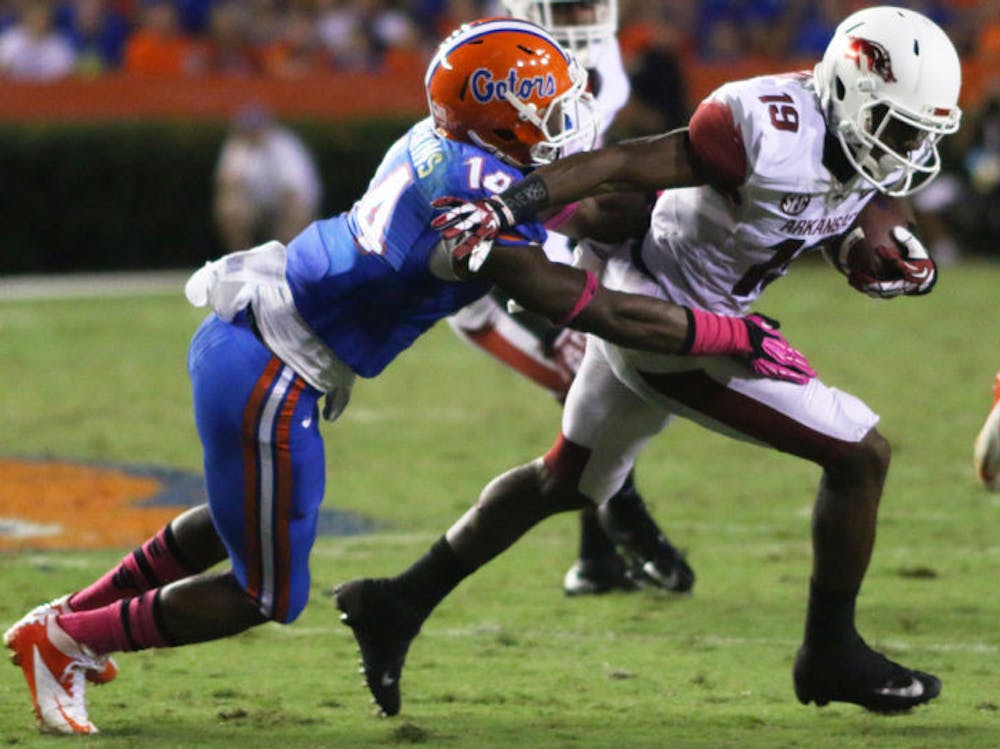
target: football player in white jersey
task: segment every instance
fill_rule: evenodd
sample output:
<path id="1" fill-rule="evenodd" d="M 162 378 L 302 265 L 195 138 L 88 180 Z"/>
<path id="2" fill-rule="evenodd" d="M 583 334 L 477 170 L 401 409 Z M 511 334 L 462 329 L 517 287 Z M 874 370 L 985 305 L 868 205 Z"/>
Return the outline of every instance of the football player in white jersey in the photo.
<path id="1" fill-rule="evenodd" d="M 580 512 L 580 538 L 578 558 L 564 576 L 563 588 L 569 596 L 651 586 L 676 592 L 688 592 L 694 584 L 694 571 L 651 517 L 630 473 L 621 489 L 598 508 L 590 505 Z M 468 305 L 447 320 L 452 329 L 463 340 L 551 392 L 558 402 L 562 404 L 581 361 L 585 342 L 584 335 L 569 328 L 558 327 L 534 314 L 507 311 L 508 298 L 497 291 Z M 630 87 L 616 36 L 617 0 L 500 0 L 501 9 L 509 16 L 526 19 L 546 28 L 586 68 L 600 116 L 600 135 L 604 135 L 629 97 Z M 545 223 L 550 234 L 544 246 L 545 254 L 554 262 L 574 263 L 573 243 L 567 235 L 580 233 L 575 204 L 557 212 Z M 621 216 L 611 215 L 604 223 L 621 222 Z M 629 561 L 625 561 L 615 548 L 620 544 Z M 646 229 L 644 215 L 638 231 Z"/>
<path id="2" fill-rule="evenodd" d="M 500 195 L 476 202 L 439 201 L 444 211 L 434 222 L 460 255 L 474 250 L 488 268 L 491 237 L 499 230 L 551 206 L 614 190 L 663 188 L 645 238 L 611 258 L 602 281 L 615 289 L 651 294 L 692 307 L 695 321 L 706 310 L 740 315 L 802 253 L 843 232 L 874 195 L 908 195 L 932 179 L 939 169 L 937 140 L 958 129 L 961 69 L 955 48 L 939 26 L 918 13 L 892 6 L 860 10 L 841 22 L 815 71 L 750 79 L 724 85 L 701 103 L 685 129 L 578 154 L 541 168 Z M 817 379 L 800 384 L 761 379 L 733 358 L 705 357 L 695 362 L 643 353 L 588 337 L 584 360 L 566 399 L 561 432 L 548 454 L 491 480 L 476 503 L 442 538 L 455 560 L 427 575 L 428 556 L 397 578 L 348 582 L 341 588 L 366 606 L 399 614 L 411 634 L 453 587 L 574 496 L 601 503 L 615 491 L 646 443 L 678 414 L 724 434 L 810 460 L 823 469 L 813 509 L 813 560 L 804 635 L 794 666 L 794 690 L 801 703 L 853 702 L 874 711 L 902 711 L 935 698 L 942 688 L 938 677 L 897 664 L 868 646 L 855 627 L 855 602 L 872 554 L 879 503 L 890 459 L 889 444 L 876 428 L 878 417 L 864 402 Z M 881 297 L 929 293 L 937 270 L 910 227 L 896 227 L 892 233 L 900 245 L 885 259 L 896 271 L 893 279 L 868 278 L 861 290 Z M 398 624 L 360 642 L 366 669 L 392 671 L 396 685 L 412 636 Z M 424 580 L 419 596 L 400 592 L 396 579 Z"/>

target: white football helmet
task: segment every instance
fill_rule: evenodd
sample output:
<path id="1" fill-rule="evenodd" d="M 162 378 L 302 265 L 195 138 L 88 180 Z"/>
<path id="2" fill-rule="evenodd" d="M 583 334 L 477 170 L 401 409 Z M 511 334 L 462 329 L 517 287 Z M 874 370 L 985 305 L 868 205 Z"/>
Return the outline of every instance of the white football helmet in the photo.
<path id="1" fill-rule="evenodd" d="M 885 194 L 897 196 L 909 195 L 929 183 L 941 169 L 937 144 L 942 136 L 957 131 L 962 113 L 957 104 L 961 83 L 961 69 L 956 49 L 942 29 L 926 17 L 909 9 L 884 6 L 864 9 L 847 17 L 838 27 L 814 73 L 817 90 L 828 126 L 839 140 L 847 158 L 858 173 Z"/>
<path id="2" fill-rule="evenodd" d="M 617 0 L 501 0 L 501 6 L 511 16 L 528 20 L 548 30 L 563 47 L 571 51 L 584 68 L 596 66 L 597 50 L 607 41 L 613 39 L 617 31 L 618 17 Z"/>

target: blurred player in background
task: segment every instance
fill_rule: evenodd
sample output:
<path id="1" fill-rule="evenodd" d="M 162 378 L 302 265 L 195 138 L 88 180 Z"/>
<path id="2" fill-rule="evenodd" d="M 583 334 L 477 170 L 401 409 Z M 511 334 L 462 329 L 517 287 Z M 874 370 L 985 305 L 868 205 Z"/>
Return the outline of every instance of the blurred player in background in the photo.
<path id="1" fill-rule="evenodd" d="M 235 114 L 230 132 L 222 146 L 214 177 L 215 189 L 213 210 L 218 230 L 226 249 L 232 251 L 250 247 L 272 238 L 287 243 L 306 226 L 317 218 L 322 194 L 321 181 L 313 157 L 302 140 L 289 129 L 278 124 L 267 110 L 258 106 L 247 106 Z"/>
<path id="2" fill-rule="evenodd" d="M 993 391 L 993 402 L 992 407 L 974 443 L 973 458 L 975 467 L 980 480 L 985 487 L 993 491 L 1000 491 L 1000 371 L 995 376 Z"/>
<path id="3" fill-rule="evenodd" d="M 695 581 L 693 570 L 652 519 L 630 473 L 620 491 L 599 508 L 589 505 L 580 512 L 579 558 L 564 575 L 563 590 L 570 595 L 601 593 L 611 590 L 633 590 L 642 584 L 678 592 L 690 591 Z M 551 392 L 561 405 L 582 359 L 585 335 L 569 328 L 556 326 L 534 314 L 508 311 L 509 298 L 497 289 L 447 319 L 457 336 Z M 603 137 L 629 96 L 629 83 L 616 37 L 618 13 L 616 0 L 501 0 L 502 9 L 512 17 L 527 19 L 547 29 L 587 70 L 589 88 L 597 101 L 600 119 L 599 135 Z M 567 235 L 578 233 L 572 222 L 576 206 L 570 206 L 550 217 L 545 225 L 549 232 L 544 248 L 550 261 L 573 264 L 574 244 Z M 628 561 L 615 549 L 620 544 Z M 592 259 L 580 260 L 596 269 Z"/>
<path id="4" fill-rule="evenodd" d="M 26 0 L 19 5 L 15 22 L 0 33 L 0 77 L 23 82 L 50 82 L 73 74 L 76 62 L 76 55 L 71 43 L 55 28 L 53 8 L 48 0 Z"/>
<path id="5" fill-rule="evenodd" d="M 276 241 L 211 262 L 192 276 L 185 289 L 190 302 L 214 308 L 192 339 L 188 359 L 197 429 L 203 446 L 208 504 L 185 512 L 88 587 L 35 608 L 9 629 L 3 637 L 27 681 L 37 715 L 45 730 L 69 734 L 96 732 L 85 703 L 85 681 L 108 682 L 117 674 L 108 653 L 196 643 L 229 636 L 269 620 L 289 624 L 307 604 L 310 584 L 309 558 L 325 488 L 324 444 L 319 429 L 321 399 L 326 397 L 323 415 L 332 421 L 345 409 L 356 376 L 373 377 L 434 324 L 499 285 L 525 307 L 557 323 L 606 336 L 637 349 L 698 355 L 744 355 L 758 371 L 803 381 L 813 375 L 803 357 L 757 318 L 700 314 L 653 298 L 606 291 L 591 272 L 549 262 L 542 251 L 546 230 L 534 220 L 498 235 L 488 257 L 460 255 L 431 228 L 432 200 L 452 194 L 473 201 L 503 191 L 532 166 L 551 161 L 577 140 L 592 142 L 597 130 L 585 73 L 542 28 L 518 19 L 493 19 L 465 26 L 445 41 L 427 70 L 426 85 L 432 115 L 416 124 L 390 148 L 365 193 L 348 212 L 311 224 L 286 246 Z M 232 568 L 212 573 L 207 569 L 228 558 Z"/>
<path id="6" fill-rule="evenodd" d="M 955 48 L 941 29 L 918 12 L 878 6 L 852 14 L 840 24 L 815 71 L 754 78 L 723 85 L 698 106 L 687 128 L 578 154 L 540 168 L 499 196 L 463 206 L 443 201 L 450 209 L 433 222 L 462 251 L 488 252 L 491 236 L 548 208 L 612 190 L 662 188 L 645 241 L 628 244 L 609 260 L 603 282 L 619 290 L 653 295 L 691 306 L 696 320 L 701 310 L 744 315 L 768 284 L 785 274 L 792 260 L 828 239 L 842 235 L 876 194 L 910 195 L 939 172 L 938 139 L 959 129 L 961 69 Z M 754 376 L 741 361 L 716 357 L 696 360 L 643 352 L 588 336 L 585 358 L 566 398 L 561 432 L 548 454 L 491 480 L 476 503 L 421 559 L 395 578 L 353 580 L 339 587 L 336 600 L 359 644 L 369 689 L 386 712 L 399 711 L 401 672 L 410 643 L 437 604 L 467 576 L 506 549 L 537 522 L 582 496 L 597 504 L 612 496 L 649 440 L 679 414 L 714 431 L 812 461 L 823 469 L 813 508 L 813 563 L 804 636 L 793 670 L 795 694 L 802 703 L 852 702 L 877 711 L 902 711 L 935 698 L 942 688 L 938 677 L 897 664 L 868 646 L 855 627 L 855 603 L 873 551 L 878 508 L 890 459 L 890 446 L 877 429 L 878 416 L 859 399 L 815 379 L 788 382 Z M 910 226 L 888 228 L 898 245 L 884 250 L 885 273 L 850 280 L 861 291 L 879 297 L 927 294 L 935 284 L 936 268 Z"/>

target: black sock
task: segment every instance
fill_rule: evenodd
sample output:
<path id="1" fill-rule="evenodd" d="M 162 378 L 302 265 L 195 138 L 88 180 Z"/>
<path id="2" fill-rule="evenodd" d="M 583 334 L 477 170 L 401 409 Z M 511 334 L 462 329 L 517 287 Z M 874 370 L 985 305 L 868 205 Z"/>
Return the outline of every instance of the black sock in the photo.
<path id="1" fill-rule="evenodd" d="M 824 649 L 833 646 L 852 644 L 858 637 L 854 622 L 856 601 L 858 590 L 848 591 L 830 591 L 821 589 L 811 580 L 805 631 L 805 645 Z"/>
<path id="2" fill-rule="evenodd" d="M 580 537 L 579 558 L 584 559 L 593 559 L 609 557 L 616 554 L 615 546 L 602 528 L 595 512 L 588 510 L 580 512 L 580 524 L 581 528 Z"/>
<path id="3" fill-rule="evenodd" d="M 390 581 L 391 585 L 422 618 L 426 618 L 437 605 L 466 577 L 475 571 L 476 567 L 471 566 L 458 557 L 443 535 L 422 557 L 405 571 Z"/>

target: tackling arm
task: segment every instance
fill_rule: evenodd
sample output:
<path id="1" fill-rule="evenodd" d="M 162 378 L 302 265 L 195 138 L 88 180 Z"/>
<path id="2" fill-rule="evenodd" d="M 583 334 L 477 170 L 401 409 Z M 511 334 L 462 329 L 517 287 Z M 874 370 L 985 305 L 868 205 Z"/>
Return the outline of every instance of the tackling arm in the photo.
<path id="1" fill-rule="evenodd" d="M 637 191 L 643 192 L 704 184 L 699 160 L 692 149 L 687 128 L 669 133 L 626 141 L 590 152 L 582 152 L 539 168 L 498 195 L 471 202 L 449 196 L 438 198 L 432 205 L 445 211 L 432 220 L 431 225 L 447 240 L 456 242 L 455 254 L 458 259 L 474 253 L 472 269 L 474 273 L 491 249 L 492 242 L 502 230 L 532 221 L 539 211 L 594 196 L 617 192 Z"/>
<path id="2" fill-rule="evenodd" d="M 688 130 L 684 128 L 663 134 L 624 141 L 592 151 L 579 153 L 538 168 L 531 175 L 507 189 L 498 199 L 511 210 L 512 225 L 534 217 L 539 211 L 552 206 L 559 206 L 588 197 L 627 191 L 643 192 L 698 185 L 704 182 L 699 173 L 698 162 L 691 149 Z"/>
<path id="3" fill-rule="evenodd" d="M 710 184 L 723 189 L 735 189 L 744 181 L 747 170 L 747 156 L 741 133 L 728 106 L 721 102 L 705 101 L 699 107 L 687 127 L 659 135 L 625 141 L 593 151 L 579 153 L 541 167 L 500 194 L 472 202 L 450 197 L 440 198 L 433 205 L 446 211 L 435 218 L 431 224 L 447 239 L 455 241 L 459 257 L 477 250 L 481 258 L 488 254 L 491 242 L 501 230 L 532 220 L 539 211 L 589 197 L 627 191 L 645 192 Z"/>
<path id="4" fill-rule="evenodd" d="M 495 247 L 479 272 L 489 277 L 524 308 L 556 321 L 562 321 L 576 309 L 585 294 L 590 294 L 575 316 L 565 322 L 569 327 L 594 334 L 624 346 L 667 353 L 679 353 L 691 347 L 688 338 L 688 319 L 685 308 L 649 297 L 616 292 L 597 285 L 588 291 L 588 277 L 584 271 L 566 265 L 549 262 L 539 247 Z"/>
<path id="5" fill-rule="evenodd" d="M 540 248 L 500 246 L 484 260 L 481 271 L 527 309 L 575 329 L 594 334 L 622 346 L 664 353 L 696 355 L 734 355 L 747 357 L 753 370 L 762 375 L 803 384 L 816 375 L 805 358 L 787 343 L 777 330 L 777 322 L 755 315 L 742 318 L 726 316 L 684 307 L 648 296 L 618 292 L 602 287 L 592 274 L 569 266 L 549 262 Z"/>

